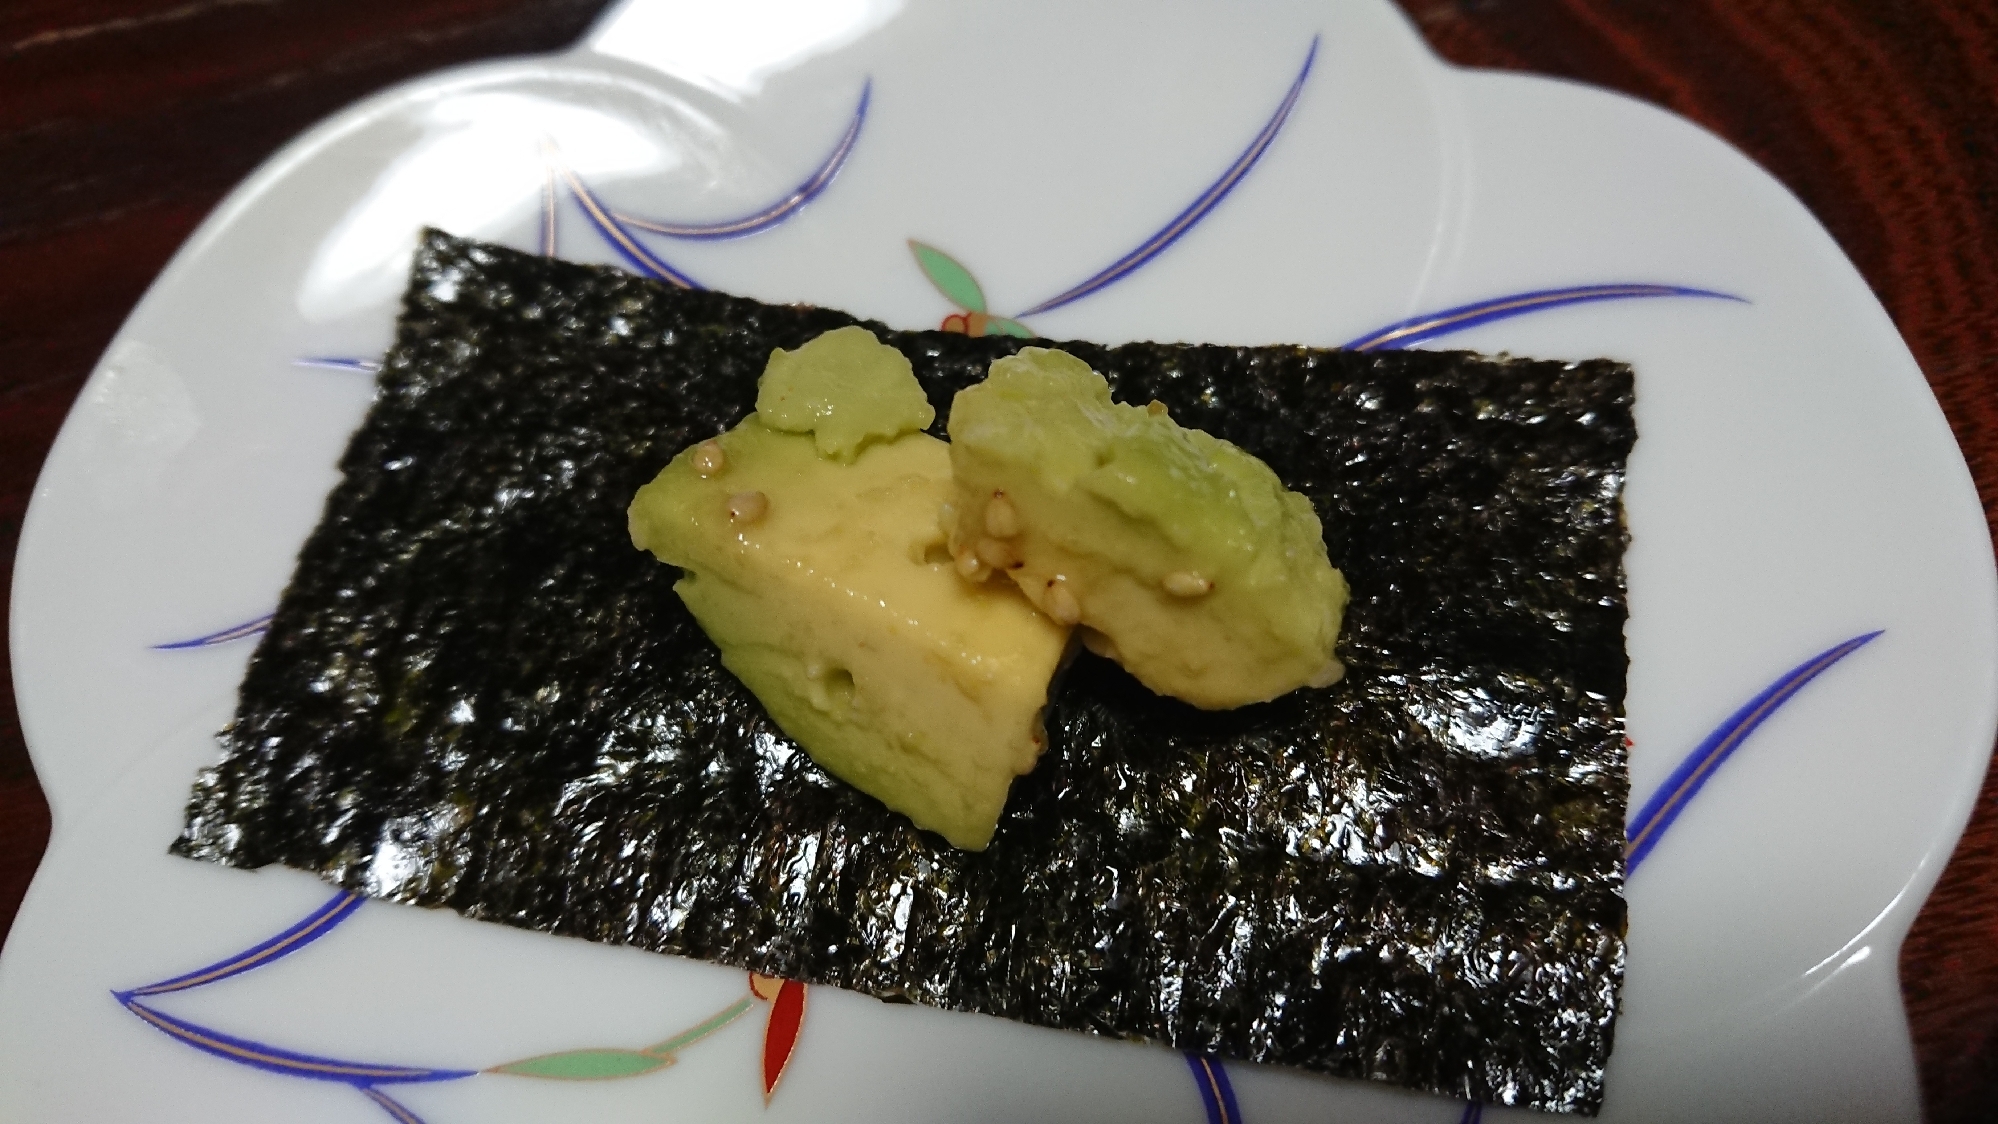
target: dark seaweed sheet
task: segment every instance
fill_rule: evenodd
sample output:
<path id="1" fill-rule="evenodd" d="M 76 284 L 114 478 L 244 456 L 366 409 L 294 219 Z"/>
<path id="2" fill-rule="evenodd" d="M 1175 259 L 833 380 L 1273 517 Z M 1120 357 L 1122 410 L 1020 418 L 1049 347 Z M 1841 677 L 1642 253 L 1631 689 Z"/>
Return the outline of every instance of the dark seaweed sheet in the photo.
<path id="1" fill-rule="evenodd" d="M 1622 472 L 1634 438 L 1628 368 L 1418 352 L 1356 353 L 1280 347 L 1061 344 L 1109 376 L 1122 401 L 1163 400 L 1179 419 L 1246 446 L 1319 507 L 1333 561 L 1352 582 L 1343 683 L 1231 713 L 1206 713 L 1151 695 L 1108 662 L 1084 656 L 1051 706 L 1048 757 L 1016 788 L 990 850 L 959 853 L 816 769 L 729 674 L 670 589 L 676 574 L 629 545 L 623 512 L 631 494 L 677 451 L 746 415 L 768 351 L 854 321 L 844 314 L 695 292 L 431 233 L 423 244 L 379 392 L 244 682 L 222 762 L 199 777 L 175 853 L 247 867 L 284 863 L 368 894 L 540 930 L 692 956 L 873 994 L 1497 1102 L 1590 1113 L 1599 1106 L 1623 964 L 1622 829 L 1625 814 Z M 951 395 L 1025 340 L 892 330 L 867 324 L 910 358 L 944 419 Z"/>

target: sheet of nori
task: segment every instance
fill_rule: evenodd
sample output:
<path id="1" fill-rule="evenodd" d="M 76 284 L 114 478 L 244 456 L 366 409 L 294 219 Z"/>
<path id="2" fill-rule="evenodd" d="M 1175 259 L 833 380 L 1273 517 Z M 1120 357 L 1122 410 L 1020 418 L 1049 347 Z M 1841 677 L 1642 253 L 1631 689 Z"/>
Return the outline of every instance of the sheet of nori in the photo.
<path id="1" fill-rule="evenodd" d="M 249 868 L 282 863 L 366 894 L 534 929 L 696 957 L 860 992 L 1489 1101 L 1591 1114 L 1599 1107 L 1624 961 L 1621 840 L 1626 804 L 1621 486 L 1634 431 L 1628 367 L 1418 352 L 1356 353 L 1288 347 L 1060 344 L 1108 376 L 1121 401 L 1163 400 L 1178 419 L 1243 445 L 1318 506 L 1333 561 L 1352 583 L 1340 684 L 1225 714 L 1153 697 L 1111 664 L 1083 656 L 1049 711 L 1050 752 L 1016 785 L 995 842 L 982 854 L 958 852 L 815 768 L 730 675 L 670 589 L 677 574 L 629 545 L 623 512 L 632 493 L 680 449 L 746 416 L 768 353 L 855 320 L 834 310 L 771 306 L 430 234 L 426 235 L 373 405 L 247 674 L 220 763 L 199 775 L 175 853 Z M 868 326 L 909 357 L 944 420 L 952 394 L 1024 341 Z"/>

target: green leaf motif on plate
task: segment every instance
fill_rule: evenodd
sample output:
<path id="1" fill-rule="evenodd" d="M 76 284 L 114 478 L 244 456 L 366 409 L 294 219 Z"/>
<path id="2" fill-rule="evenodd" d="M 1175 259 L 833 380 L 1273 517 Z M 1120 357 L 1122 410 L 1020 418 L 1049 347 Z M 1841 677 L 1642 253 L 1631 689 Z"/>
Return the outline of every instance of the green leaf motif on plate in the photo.
<path id="1" fill-rule="evenodd" d="M 570 1080 L 602 1080 L 640 1076 L 673 1064 L 674 1057 L 622 1049 L 587 1049 L 538 1056 L 493 1067 L 487 1072 L 539 1078 Z"/>
<path id="2" fill-rule="evenodd" d="M 979 285 L 968 269 L 948 255 L 930 246 L 912 239 L 908 243 L 922 270 L 935 287 L 948 299 L 966 311 L 982 313 L 987 311 L 985 297 Z"/>

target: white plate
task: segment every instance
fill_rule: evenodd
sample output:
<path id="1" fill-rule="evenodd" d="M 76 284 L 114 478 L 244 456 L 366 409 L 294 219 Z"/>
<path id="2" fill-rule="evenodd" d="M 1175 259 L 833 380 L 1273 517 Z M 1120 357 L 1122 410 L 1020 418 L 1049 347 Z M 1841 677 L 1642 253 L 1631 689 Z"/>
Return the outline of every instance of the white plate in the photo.
<path id="1" fill-rule="evenodd" d="M 775 1004 L 736 972 L 374 903 L 213 985 L 129 990 L 229 959 L 315 911 L 328 891 L 299 874 L 226 870 L 166 857 L 193 771 L 213 758 L 250 642 L 156 649 L 256 619 L 275 602 L 371 393 L 367 374 L 295 361 L 380 355 L 419 224 L 535 247 L 552 198 L 556 248 L 566 257 L 616 262 L 619 238 L 707 285 L 770 299 L 814 301 L 916 328 L 958 312 L 918 266 L 909 239 L 942 249 L 973 273 L 992 306 L 1051 336 L 1341 344 L 1425 311 L 1574 286 L 1676 285 L 1738 296 L 1509 302 L 1501 319 L 1458 318 L 1447 346 L 1632 360 L 1640 373 L 1640 431 L 1628 485 L 1633 808 L 1720 728 L 1731 751 L 1631 877 L 1629 974 L 1604 1119 L 1915 1120 L 1918 1100 L 1894 970 L 1897 946 L 1966 818 L 1993 734 L 1998 613 L 1988 535 L 1966 471 L 1922 376 L 1854 269 L 1794 198 L 1721 142 L 1658 110 L 1574 85 L 1443 67 L 1387 4 L 904 4 L 897 0 L 633 0 L 566 55 L 456 70 L 372 97 L 295 141 L 241 186 L 178 255 L 131 317 L 83 392 L 45 468 L 21 539 L 12 634 L 21 718 L 55 813 L 55 837 L 0 963 L 0 1099 L 19 1119 L 429 1121 L 728 1119 L 1456 1120 L 1474 1114 L 1460 1102 L 1236 1064 L 1231 1085 L 1170 1052 L 814 991 L 788 1066 L 767 1102 L 760 1065 Z M 651 1045 L 740 1004 L 744 1016 L 649 1075 L 587 1084 L 492 1075 L 425 1083 L 316 1068 L 298 1055 L 469 1070 L 554 1051 Z M 567 174 L 605 211 L 701 226 L 775 209 L 738 239 L 686 239 L 593 218 Z M 1793 667 L 1875 630 L 1883 634 L 1766 701 L 1761 726 L 1725 723 Z M 1158 251 L 1071 304 L 1028 311 L 1148 244 Z"/>

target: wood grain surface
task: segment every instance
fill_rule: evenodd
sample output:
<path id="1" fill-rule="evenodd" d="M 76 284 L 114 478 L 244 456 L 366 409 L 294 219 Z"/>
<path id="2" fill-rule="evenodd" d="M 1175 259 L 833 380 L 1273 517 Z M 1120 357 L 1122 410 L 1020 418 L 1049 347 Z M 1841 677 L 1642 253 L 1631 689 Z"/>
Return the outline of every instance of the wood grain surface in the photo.
<path id="1" fill-rule="evenodd" d="M 13 553 L 36 473 L 86 375 L 152 277 L 224 192 L 294 134 L 353 100 L 402 79 L 474 59 L 558 49 L 578 37 L 603 0 L 18 0 L 0 5 L 0 433 L 0 576 L 11 587 Z M 1885 305 L 1930 381 L 1967 458 L 1990 520 L 1998 514 L 1998 5 L 1986 0 L 1397 0 L 1440 55 L 1457 64 L 1554 74 L 1622 91 L 1672 109 L 1733 142 L 1785 183 L 1829 229 Z M 1929 1119 L 1936 1124 L 1998 1120 L 1998 778 L 1987 777 L 1974 819 L 1906 943 L 1899 963 Z M 0 685 L 0 930 L 10 924 L 49 834 L 48 812 L 23 745 L 7 673 Z"/>

